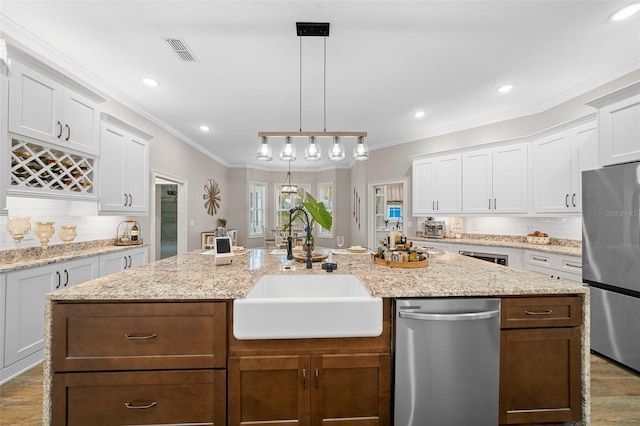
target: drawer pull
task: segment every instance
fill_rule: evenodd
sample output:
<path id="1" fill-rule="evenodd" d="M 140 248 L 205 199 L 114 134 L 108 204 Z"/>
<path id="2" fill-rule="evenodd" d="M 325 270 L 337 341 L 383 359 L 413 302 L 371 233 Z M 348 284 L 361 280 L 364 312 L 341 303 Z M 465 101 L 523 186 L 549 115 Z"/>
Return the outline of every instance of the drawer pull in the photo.
<path id="1" fill-rule="evenodd" d="M 302 388 L 305 389 L 306 389 L 306 369 L 302 369 Z"/>
<path id="2" fill-rule="evenodd" d="M 548 260 L 544 258 L 541 258 L 533 256 L 532 259 L 537 261 L 541 261 L 546 263 Z"/>
<path id="3" fill-rule="evenodd" d="M 550 315 L 552 314 L 553 310 L 549 310 L 538 312 L 534 312 L 526 310 L 525 311 L 525 315 L 533 315 L 531 316 L 540 315 Z"/>
<path id="4" fill-rule="evenodd" d="M 133 403 L 127 402 L 125 402 L 125 407 L 128 409 L 147 409 L 155 407 L 157 404 L 156 400 L 151 402 L 151 403 L 143 405 L 138 405 Z"/>
<path id="5" fill-rule="evenodd" d="M 141 335 L 125 334 L 125 338 L 128 340 L 146 340 L 153 339 L 157 337 L 157 333 L 153 333 L 149 335 Z"/>

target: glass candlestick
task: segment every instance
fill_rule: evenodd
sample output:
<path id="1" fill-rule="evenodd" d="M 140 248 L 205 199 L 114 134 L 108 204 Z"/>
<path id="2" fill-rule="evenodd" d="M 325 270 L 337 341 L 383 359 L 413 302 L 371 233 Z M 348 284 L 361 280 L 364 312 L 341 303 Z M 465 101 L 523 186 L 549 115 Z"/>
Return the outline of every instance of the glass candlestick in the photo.
<path id="1" fill-rule="evenodd" d="M 54 226 L 54 222 L 36 222 L 35 230 L 35 234 L 41 242 L 41 246 L 44 248 L 48 247 L 49 240 L 55 232 Z"/>
<path id="2" fill-rule="evenodd" d="M 23 240 L 25 235 L 29 232 L 31 228 L 30 217 L 8 217 L 6 225 L 6 229 L 11 235 L 15 242 L 16 248 L 15 256 L 14 261 L 18 260 L 19 256 L 18 249 L 19 251 L 21 243 Z"/>
<path id="3" fill-rule="evenodd" d="M 76 237 L 77 235 L 76 226 L 72 226 L 71 225 L 67 226 L 61 226 L 59 233 L 59 236 L 65 245 L 69 245 Z"/>

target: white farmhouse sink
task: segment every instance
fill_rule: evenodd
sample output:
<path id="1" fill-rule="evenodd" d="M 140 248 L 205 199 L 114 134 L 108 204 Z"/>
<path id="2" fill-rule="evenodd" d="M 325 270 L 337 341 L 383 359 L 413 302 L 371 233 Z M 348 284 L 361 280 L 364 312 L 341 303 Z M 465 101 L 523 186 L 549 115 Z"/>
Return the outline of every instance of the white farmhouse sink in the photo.
<path id="1" fill-rule="evenodd" d="M 317 275 L 263 275 L 245 298 L 234 300 L 233 333 L 237 339 L 278 339 L 301 338 L 357 337 L 368 337 L 381 335 L 382 329 L 382 299 L 369 294 L 357 277 L 350 275 L 329 273 Z"/>

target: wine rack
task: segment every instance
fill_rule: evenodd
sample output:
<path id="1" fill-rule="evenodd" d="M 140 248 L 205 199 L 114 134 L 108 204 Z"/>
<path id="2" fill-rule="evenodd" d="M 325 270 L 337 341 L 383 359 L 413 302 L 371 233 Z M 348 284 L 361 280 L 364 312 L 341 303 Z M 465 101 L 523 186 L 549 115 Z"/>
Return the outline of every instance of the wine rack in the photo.
<path id="1" fill-rule="evenodd" d="M 77 196 L 90 196 L 95 198 L 94 175 L 95 159 L 84 155 L 74 154 L 36 144 L 13 139 L 11 146 L 11 156 L 10 189 L 40 190 L 53 191 L 61 195 L 65 194 Z"/>

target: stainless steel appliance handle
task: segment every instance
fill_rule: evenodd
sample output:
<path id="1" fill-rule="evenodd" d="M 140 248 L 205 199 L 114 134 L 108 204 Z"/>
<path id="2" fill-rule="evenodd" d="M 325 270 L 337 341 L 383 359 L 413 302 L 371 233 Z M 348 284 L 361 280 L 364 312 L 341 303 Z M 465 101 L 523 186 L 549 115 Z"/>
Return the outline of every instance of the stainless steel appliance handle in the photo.
<path id="1" fill-rule="evenodd" d="M 477 320 L 492 318 L 499 315 L 499 310 L 493 310 L 489 311 L 476 312 L 464 313 L 447 314 L 414 312 L 399 312 L 399 317 L 402 318 L 426 321 L 454 321 Z"/>

